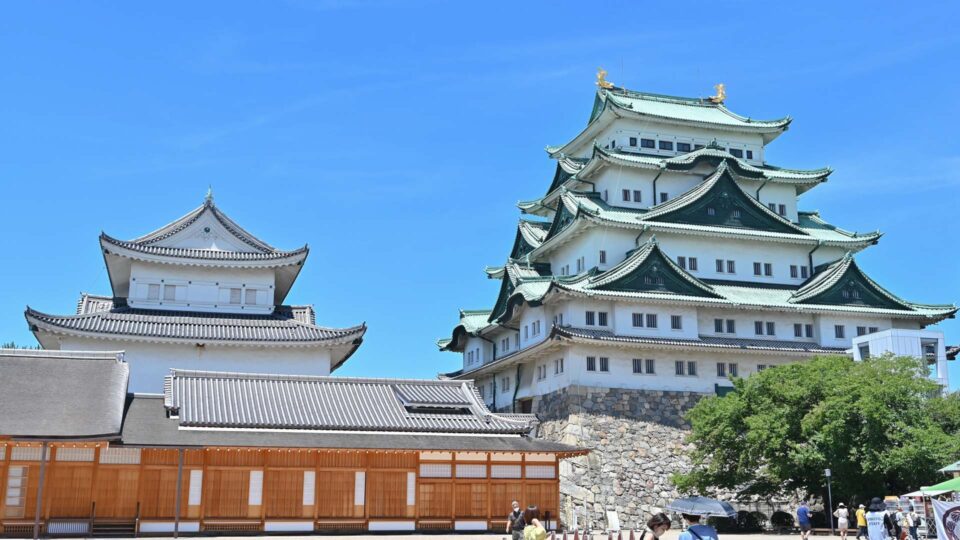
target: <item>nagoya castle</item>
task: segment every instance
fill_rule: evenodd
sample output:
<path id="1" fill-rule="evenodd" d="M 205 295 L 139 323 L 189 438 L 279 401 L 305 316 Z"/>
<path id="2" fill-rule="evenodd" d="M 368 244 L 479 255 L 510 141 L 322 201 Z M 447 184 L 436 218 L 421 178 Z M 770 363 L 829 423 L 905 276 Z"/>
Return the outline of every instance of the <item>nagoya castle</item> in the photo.
<path id="1" fill-rule="evenodd" d="M 701 397 L 731 391 L 732 379 L 823 354 L 852 355 L 857 361 L 886 351 L 927 358 L 932 377 L 947 386 L 943 333 L 924 329 L 955 314 L 956 306 L 923 304 L 903 299 L 882 287 L 857 263 L 856 254 L 880 241 L 880 232 L 851 232 L 798 205 L 800 196 L 828 180 L 830 168 L 803 170 L 770 165 L 765 158 L 766 147 L 788 129 L 792 119 L 758 120 L 729 111 L 722 83 L 711 97 L 683 98 L 634 91 L 612 85 L 600 70 L 596 94 L 586 127 L 563 145 L 546 147 L 556 169 L 544 195 L 518 204 L 522 215 L 505 263 L 485 269 L 487 277 L 501 282 L 492 308 L 463 310 L 450 336 L 438 342 L 442 350 L 462 353 L 462 368 L 442 377 L 473 380 L 491 410 L 535 413 L 542 419 L 541 436 L 590 448 L 591 455 L 566 462 L 561 467 L 562 509 L 567 524 L 602 524 L 612 510 L 631 527 L 677 494 L 668 476 L 688 466 L 685 414 Z"/>

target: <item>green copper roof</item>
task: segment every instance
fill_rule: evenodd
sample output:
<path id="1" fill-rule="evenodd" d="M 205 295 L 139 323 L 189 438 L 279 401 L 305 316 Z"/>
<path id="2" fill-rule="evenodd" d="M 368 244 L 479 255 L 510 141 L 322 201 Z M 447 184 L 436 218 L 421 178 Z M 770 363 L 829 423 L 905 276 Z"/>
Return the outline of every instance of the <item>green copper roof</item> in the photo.
<path id="1" fill-rule="evenodd" d="M 871 279 L 859 268 L 851 254 L 847 253 L 841 260 L 818 268 L 818 272 L 803 285 L 793 296 L 791 300 L 795 303 L 860 305 L 891 309 L 913 309 L 915 306 L 899 298 L 881 287 Z"/>
<path id="2" fill-rule="evenodd" d="M 691 296 L 719 297 L 711 287 L 687 273 L 662 253 L 655 239 L 651 239 L 628 255 L 624 261 L 607 271 L 588 278 L 583 288 L 601 290 L 670 293 Z"/>
<path id="3" fill-rule="evenodd" d="M 454 329 L 450 338 L 445 338 L 437 340 L 437 345 L 441 351 L 454 350 L 462 350 L 463 345 L 462 340 L 465 335 L 474 335 L 489 324 L 487 320 L 491 312 L 490 310 L 460 310 L 460 323 Z"/>

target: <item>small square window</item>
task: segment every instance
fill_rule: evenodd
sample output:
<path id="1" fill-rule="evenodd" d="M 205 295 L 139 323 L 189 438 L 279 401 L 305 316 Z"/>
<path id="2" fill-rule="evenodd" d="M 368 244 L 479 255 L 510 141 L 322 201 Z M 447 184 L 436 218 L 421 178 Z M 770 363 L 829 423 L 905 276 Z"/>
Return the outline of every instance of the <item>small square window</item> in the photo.
<path id="1" fill-rule="evenodd" d="M 646 314 L 646 326 L 649 328 L 657 328 L 658 324 L 658 320 L 657 314 Z"/>
<path id="2" fill-rule="evenodd" d="M 779 215 L 784 216 L 786 216 L 786 208 L 785 204 L 779 204 L 778 207 L 778 211 Z"/>
<path id="3" fill-rule="evenodd" d="M 869 327 L 868 332 L 870 334 L 878 332 L 878 327 Z"/>
<path id="4" fill-rule="evenodd" d="M 772 263 L 764 263 L 763 267 L 764 271 L 764 275 L 770 277 L 773 275 L 772 267 Z"/>
<path id="5" fill-rule="evenodd" d="M 775 322 L 771 322 L 769 321 L 767 322 L 766 323 L 766 334 L 769 336 L 775 336 L 776 332 L 775 331 Z"/>
<path id="6" fill-rule="evenodd" d="M 635 137 L 629 137 L 629 146 L 634 147 L 638 146 L 637 145 L 637 138 Z"/>
<path id="7" fill-rule="evenodd" d="M 723 362 L 716 363 L 717 376 L 723 378 L 727 377 L 726 376 L 726 364 L 727 363 Z"/>
<path id="8" fill-rule="evenodd" d="M 727 273 L 731 274 L 736 273 L 735 266 L 735 261 L 731 260 L 727 260 L 726 263 L 727 269 Z"/>
<path id="9" fill-rule="evenodd" d="M 805 337 L 809 338 L 813 338 L 814 332 L 813 325 L 811 324 L 806 324 L 805 327 Z"/>
<path id="10" fill-rule="evenodd" d="M 864 326 L 857 326 L 857 336 L 862 336 L 867 334 L 867 328 Z"/>
<path id="11" fill-rule="evenodd" d="M 715 216 L 716 214 L 715 208 L 713 207 L 707 207 L 706 210 L 707 215 L 710 216 Z"/>
<path id="12" fill-rule="evenodd" d="M 763 322 L 761 321 L 755 321 L 755 334 L 758 335 L 762 335 L 763 333 Z"/>
<path id="13" fill-rule="evenodd" d="M 771 211 L 776 212 L 776 203 L 768 203 L 768 207 Z"/>
<path id="14" fill-rule="evenodd" d="M 602 372 L 609 372 L 609 358 L 605 357 L 599 357 L 599 371 Z"/>
<path id="15" fill-rule="evenodd" d="M 796 323 L 792 326 L 794 326 L 794 336 L 797 337 L 803 337 L 803 325 L 799 323 Z"/>
<path id="16" fill-rule="evenodd" d="M 835 338 L 840 339 L 844 339 L 845 337 L 845 327 L 842 325 L 835 325 Z"/>
<path id="17" fill-rule="evenodd" d="M 623 189 L 622 192 L 622 197 L 623 201 L 628 202 L 631 200 L 631 193 L 629 189 Z"/>
<path id="18" fill-rule="evenodd" d="M 164 301 L 176 301 L 176 286 L 172 285 L 166 284 L 163 289 L 164 297 Z"/>
<path id="19" fill-rule="evenodd" d="M 672 141 L 667 141 L 661 140 L 658 142 L 658 146 L 660 150 L 667 150 L 671 151 L 674 149 L 674 145 Z"/>
<path id="20" fill-rule="evenodd" d="M 802 279 L 804 279 L 808 278 L 809 274 L 809 270 L 807 266 L 801 266 L 800 269 L 800 274 Z"/>
<path id="21" fill-rule="evenodd" d="M 790 265 L 790 277 L 793 278 L 797 278 L 799 274 L 797 265 Z"/>
<path id="22" fill-rule="evenodd" d="M 753 262 L 753 267 L 754 275 L 759 276 L 761 275 L 761 271 L 762 267 L 761 263 L 757 262 Z"/>
<path id="23" fill-rule="evenodd" d="M 607 261 L 606 252 L 605 250 L 601 250 L 599 253 L 599 263 L 602 264 L 606 264 Z"/>
<path id="24" fill-rule="evenodd" d="M 159 300 L 160 296 L 160 284 L 149 284 L 147 294 L 147 300 Z"/>
<path id="25" fill-rule="evenodd" d="M 596 361 L 595 357 L 589 356 L 587 357 L 586 358 L 586 370 L 589 371 L 596 371 Z"/>
<path id="26" fill-rule="evenodd" d="M 675 374 L 679 376 L 681 376 L 685 375 L 685 363 L 682 361 L 675 361 Z"/>
<path id="27" fill-rule="evenodd" d="M 723 273 L 724 271 L 724 261 L 720 259 L 716 259 L 716 272 L 719 273 Z"/>
<path id="28" fill-rule="evenodd" d="M 726 322 L 726 332 L 732 334 L 736 333 L 735 324 L 735 320 L 731 319 L 727 319 Z"/>
<path id="29" fill-rule="evenodd" d="M 638 202 L 636 203 L 642 202 L 642 192 L 639 190 L 633 190 L 633 202 Z"/>
<path id="30" fill-rule="evenodd" d="M 664 192 L 661 192 L 660 195 L 660 203 L 664 203 L 667 202 L 668 198 L 669 198 L 668 193 Z"/>
<path id="31" fill-rule="evenodd" d="M 595 312 L 593 311 L 586 311 L 585 314 L 585 324 L 588 326 L 594 326 L 595 324 Z"/>
<path id="32" fill-rule="evenodd" d="M 764 364 L 758 364 L 757 367 L 757 372 L 760 372 L 766 369 L 768 365 Z"/>
<path id="33" fill-rule="evenodd" d="M 676 142 L 676 147 L 677 151 L 682 152 L 690 152 L 691 150 L 691 145 L 690 143 L 678 142 L 677 144 Z"/>
<path id="34" fill-rule="evenodd" d="M 743 158 L 743 151 L 740 149 L 730 149 L 730 153 L 735 157 L 739 158 Z"/>
<path id="35" fill-rule="evenodd" d="M 696 361 L 691 361 L 687 362 L 687 374 L 690 376 L 696 376 L 697 374 L 697 365 Z"/>
<path id="36" fill-rule="evenodd" d="M 240 304 L 241 300 L 242 288 L 230 288 L 230 304 Z"/>
<path id="37" fill-rule="evenodd" d="M 601 326 L 607 326 L 608 324 L 608 313 L 606 312 L 598 312 L 597 315 L 598 321 L 598 325 Z"/>
<path id="38" fill-rule="evenodd" d="M 678 256 L 677 259 L 677 265 L 681 268 L 686 269 L 687 267 L 686 257 L 682 256 Z"/>
<path id="39" fill-rule="evenodd" d="M 729 363 L 728 366 L 728 372 L 731 377 L 737 377 L 738 375 L 738 364 L 736 363 Z"/>
<path id="40" fill-rule="evenodd" d="M 634 358 L 632 361 L 632 368 L 634 374 L 641 374 L 643 368 L 642 359 Z"/>
<path id="41" fill-rule="evenodd" d="M 256 305 L 257 301 L 257 289 L 245 289 L 245 296 L 244 303 L 247 305 Z"/>
<path id="42" fill-rule="evenodd" d="M 696 271 L 698 270 L 697 263 L 697 258 L 695 257 L 690 257 L 688 260 L 688 264 L 689 268 L 687 268 L 691 271 Z"/>
<path id="43" fill-rule="evenodd" d="M 736 208 L 732 210 L 731 215 L 732 217 L 737 219 L 741 218 L 741 210 L 738 208 Z"/>
<path id="44" fill-rule="evenodd" d="M 751 150 L 746 150 L 746 158 L 749 159 L 753 159 L 753 151 Z"/>
<path id="45" fill-rule="evenodd" d="M 718 333 L 723 333 L 724 329 L 724 323 L 723 319 L 715 319 L 714 322 L 715 332 Z"/>
<path id="46" fill-rule="evenodd" d="M 642 313 L 632 313 L 632 319 L 633 327 L 643 327 L 644 325 L 643 323 L 644 319 Z"/>
<path id="47" fill-rule="evenodd" d="M 678 315 L 671 315 L 671 328 L 674 330 L 682 330 L 682 317 Z"/>
<path id="48" fill-rule="evenodd" d="M 645 370 L 646 374 L 655 374 L 655 360 L 653 359 L 646 359 L 645 362 Z"/>
<path id="49" fill-rule="evenodd" d="M 655 140 L 653 139 L 641 138 L 640 142 L 642 148 L 648 148 L 652 149 L 655 148 Z"/>

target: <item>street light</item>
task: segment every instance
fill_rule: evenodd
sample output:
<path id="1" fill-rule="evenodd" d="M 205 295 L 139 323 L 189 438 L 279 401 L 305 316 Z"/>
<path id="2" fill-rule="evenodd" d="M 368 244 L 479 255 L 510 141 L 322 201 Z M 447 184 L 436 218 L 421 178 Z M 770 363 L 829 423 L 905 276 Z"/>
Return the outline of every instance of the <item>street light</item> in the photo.
<path id="1" fill-rule="evenodd" d="M 830 468 L 823 470 L 826 477 L 828 486 L 828 503 L 827 516 L 830 523 L 831 537 L 835 535 L 833 516 L 832 508 L 833 508 L 832 502 L 831 481 L 830 479 L 832 475 Z"/>

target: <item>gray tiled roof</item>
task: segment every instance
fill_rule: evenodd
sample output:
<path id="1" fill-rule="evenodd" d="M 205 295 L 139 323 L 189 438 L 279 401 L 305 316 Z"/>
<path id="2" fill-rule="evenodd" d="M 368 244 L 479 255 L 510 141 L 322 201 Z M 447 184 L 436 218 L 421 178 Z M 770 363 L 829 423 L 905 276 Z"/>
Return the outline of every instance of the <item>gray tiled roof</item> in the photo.
<path id="1" fill-rule="evenodd" d="M 441 433 L 381 433 L 331 432 L 248 430 L 225 430 L 179 429 L 177 420 L 167 418 L 163 396 L 136 395 L 128 407 L 122 433 L 122 444 L 133 446 L 207 446 L 344 449 L 438 450 L 584 453 L 576 447 L 520 435 L 445 435 Z"/>
<path id="2" fill-rule="evenodd" d="M 108 311 L 112 310 L 115 306 L 114 299 L 110 296 L 82 293 L 77 304 L 77 315 Z M 289 306 L 280 306 L 280 312 L 282 313 L 289 309 L 290 315 L 299 322 L 312 325 L 316 325 L 316 320 L 315 311 L 312 305 L 293 305 Z M 123 305 L 122 299 L 118 304 Z"/>
<path id="3" fill-rule="evenodd" d="M 48 438 L 112 438 L 120 434 L 129 374 L 129 366 L 120 360 L 122 352 L 85 352 L 0 349 L 0 436 Z"/>
<path id="4" fill-rule="evenodd" d="M 491 413 L 478 397 L 472 383 L 468 381 L 365 379 L 309 376 L 271 375 L 174 370 L 165 380 L 165 405 L 179 416 L 181 427 L 306 430 L 503 434 L 527 434 L 535 426 L 534 417 L 508 419 Z M 463 404 L 459 412 L 420 412 L 406 407 L 401 396 L 423 399 L 423 403 Z"/>
<path id="5" fill-rule="evenodd" d="M 275 261 L 285 259 L 291 259 L 289 264 L 295 264 L 303 260 L 309 251 L 307 245 L 296 250 L 288 251 L 277 250 L 265 252 L 261 251 L 244 252 L 188 248 L 180 248 L 152 245 L 147 245 L 116 239 L 105 234 L 101 234 L 101 245 L 108 250 L 110 246 L 148 255 L 154 255 L 168 257 L 225 261 Z"/>
<path id="6" fill-rule="evenodd" d="M 341 329 L 321 327 L 303 321 L 311 315 L 302 307 L 278 306 L 273 314 L 263 315 L 187 312 L 135 309 L 124 305 L 103 311 L 95 311 L 77 315 L 51 315 L 27 308 L 25 316 L 33 332 L 42 331 L 74 335 L 102 335 L 132 338 L 176 339 L 205 342 L 214 341 L 227 342 L 308 344 L 315 343 L 340 344 L 358 344 L 367 329 L 364 325 Z"/>
<path id="7" fill-rule="evenodd" d="M 565 337 L 581 338 L 628 343 L 686 346 L 733 349 L 741 349 L 762 351 L 795 352 L 817 354 L 845 354 L 846 348 L 823 347 L 816 343 L 808 342 L 705 336 L 701 336 L 697 339 L 682 339 L 616 335 L 611 331 L 570 327 L 556 327 L 556 334 Z"/>

